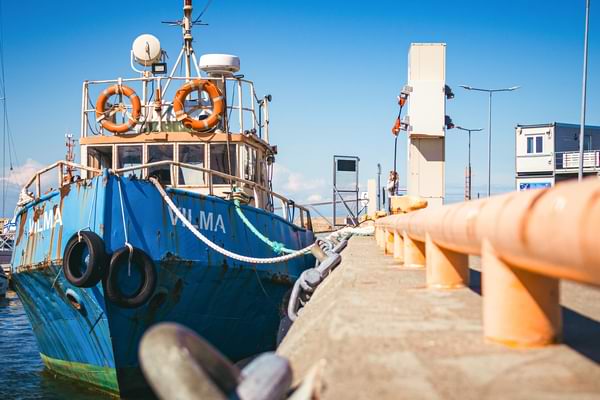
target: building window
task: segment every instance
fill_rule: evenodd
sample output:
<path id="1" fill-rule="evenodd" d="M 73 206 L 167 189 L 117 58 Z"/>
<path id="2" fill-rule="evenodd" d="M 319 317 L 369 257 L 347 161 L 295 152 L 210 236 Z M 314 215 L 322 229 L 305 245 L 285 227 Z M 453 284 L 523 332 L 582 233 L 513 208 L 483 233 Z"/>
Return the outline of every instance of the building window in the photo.
<path id="1" fill-rule="evenodd" d="M 529 136 L 531 137 L 527 137 L 527 154 L 539 153 L 543 153 L 543 136 Z"/>
<path id="2" fill-rule="evenodd" d="M 189 164 L 204 168 L 205 166 L 205 144 L 191 144 L 187 145 L 179 144 L 179 162 Z M 184 185 L 205 185 L 205 173 L 203 172 L 187 168 L 179 168 L 179 184 Z"/>
<path id="3" fill-rule="evenodd" d="M 210 169 L 216 171 L 235 176 L 237 176 L 237 169 L 236 146 L 234 143 L 229 145 L 225 144 L 210 144 Z M 219 176 L 213 175 L 212 180 L 214 184 L 229 184 L 228 180 Z M 227 147 L 229 147 L 229 157 L 227 153 Z"/>
<path id="4" fill-rule="evenodd" d="M 142 145 L 134 145 L 132 146 L 128 145 L 126 146 L 117 146 L 117 167 L 118 169 L 138 166 L 142 164 Z M 134 175 L 141 178 L 141 169 L 135 169 L 124 174 L 127 176 Z"/>
<path id="5" fill-rule="evenodd" d="M 536 139 L 536 153 L 543 153 L 543 136 L 537 136 Z"/>
<path id="6" fill-rule="evenodd" d="M 173 145 L 148 145 L 147 152 L 148 163 L 151 163 L 163 161 L 173 161 Z M 163 184 L 171 184 L 171 170 L 170 165 L 162 165 L 148 168 L 148 176 L 155 176 Z"/>
<path id="7" fill-rule="evenodd" d="M 589 151 L 593 150 L 592 149 L 592 136 L 590 135 L 585 135 L 584 138 L 584 150 Z"/>

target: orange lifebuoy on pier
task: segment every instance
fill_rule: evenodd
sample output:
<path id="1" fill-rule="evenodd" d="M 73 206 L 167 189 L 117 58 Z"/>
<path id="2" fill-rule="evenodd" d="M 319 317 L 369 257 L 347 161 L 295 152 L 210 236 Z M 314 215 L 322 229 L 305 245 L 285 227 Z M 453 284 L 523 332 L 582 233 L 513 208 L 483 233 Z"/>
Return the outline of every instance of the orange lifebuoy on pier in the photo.
<path id="1" fill-rule="evenodd" d="M 222 114 L 225 108 L 223 96 L 217 86 L 208 80 L 197 79 L 183 85 L 176 93 L 173 103 L 173 108 L 177 120 L 182 122 L 185 127 L 197 131 L 207 131 L 215 127 L 222 118 Z M 212 106 L 212 112 L 206 119 L 194 119 L 187 114 L 184 106 L 186 97 L 194 90 L 204 91 L 208 93 Z"/>
<path id="2" fill-rule="evenodd" d="M 98 98 L 96 104 L 96 120 L 101 124 L 103 128 L 114 133 L 124 133 L 132 129 L 139 121 L 141 113 L 141 102 L 134 90 L 127 86 L 115 84 L 102 92 Z M 131 102 L 132 110 L 131 114 L 128 117 L 128 122 L 121 124 L 117 124 L 107 119 L 107 112 L 111 110 L 106 109 L 107 102 L 110 97 L 117 94 L 121 94 L 127 96 Z M 125 113 L 126 109 L 124 104 L 121 103 L 116 106 L 116 110 Z"/>

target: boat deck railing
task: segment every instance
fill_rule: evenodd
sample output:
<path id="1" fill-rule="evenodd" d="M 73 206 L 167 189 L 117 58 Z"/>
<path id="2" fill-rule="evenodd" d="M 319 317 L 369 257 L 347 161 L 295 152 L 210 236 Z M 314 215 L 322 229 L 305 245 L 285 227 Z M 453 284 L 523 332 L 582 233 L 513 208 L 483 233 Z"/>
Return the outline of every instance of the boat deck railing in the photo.
<path id="1" fill-rule="evenodd" d="M 14 247 L 14 243 L 15 233 L 14 231 L 8 231 L 10 232 L 0 233 L 0 251 L 13 251 Z"/>
<path id="2" fill-rule="evenodd" d="M 562 334 L 559 280 L 569 280 L 600 287 L 600 258 L 597 229 L 600 219 L 600 184 L 597 178 L 592 177 L 580 182 L 564 182 L 552 188 L 518 192 L 382 218 L 376 221 L 376 238 L 379 245 L 406 267 L 425 267 L 428 288 L 449 289 L 464 287 L 469 283 L 469 255 L 481 256 L 483 299 L 483 327 L 486 338 L 514 346 L 540 346 L 559 341 Z"/>
<path id="3" fill-rule="evenodd" d="M 134 78 L 123 78 L 108 80 L 92 80 L 83 82 L 81 113 L 81 136 L 86 137 L 103 133 L 101 126 L 96 123 L 95 106 L 96 97 L 103 90 L 115 84 L 129 86 L 137 92 L 141 102 L 141 114 L 140 121 L 130 133 L 143 133 L 169 131 L 186 130 L 176 119 L 172 109 L 175 91 L 191 78 L 175 76 L 150 76 Z M 237 133 L 254 132 L 262 139 L 268 142 L 269 134 L 269 101 L 257 97 L 253 82 L 236 76 L 226 76 L 224 77 L 200 77 L 191 79 L 200 79 L 213 81 L 225 88 L 226 109 L 224 111 L 227 123 L 226 132 Z M 131 115 L 132 108 L 130 104 L 125 104 L 125 112 Z M 170 87 L 177 84 L 176 88 Z"/>
<path id="4" fill-rule="evenodd" d="M 264 209 L 270 212 L 281 211 L 281 216 L 287 221 L 306 229 L 312 230 L 310 211 L 306 208 L 258 183 L 221 172 L 190 164 L 169 160 L 143 164 L 111 170 L 116 175 L 125 176 L 130 172 L 147 171 L 142 174 L 148 176 L 148 170 L 166 166 L 170 172 L 167 181 L 162 175 L 159 179 L 163 185 L 173 188 L 192 189 L 207 189 L 208 194 L 213 196 L 218 195 L 216 188 L 224 189 L 229 188 L 246 188 L 252 191 L 256 206 L 259 207 L 263 199 Z M 87 171 L 91 176 L 101 175 L 101 170 L 65 161 L 59 161 L 38 171 L 24 186 L 23 190 L 29 201 L 38 199 L 45 194 L 50 192 L 52 188 L 42 190 L 43 186 L 48 186 L 48 172 L 56 170 L 58 175 L 57 184 L 59 189 L 66 185 L 71 184 L 73 179 L 75 170 Z M 204 185 L 191 185 L 179 184 L 179 173 L 180 169 L 190 169 L 205 174 Z M 214 184 L 214 177 L 220 177 L 226 184 Z M 35 186 L 35 192 L 30 192 L 31 186 Z M 275 201 L 279 201 L 280 205 L 276 207 Z"/>

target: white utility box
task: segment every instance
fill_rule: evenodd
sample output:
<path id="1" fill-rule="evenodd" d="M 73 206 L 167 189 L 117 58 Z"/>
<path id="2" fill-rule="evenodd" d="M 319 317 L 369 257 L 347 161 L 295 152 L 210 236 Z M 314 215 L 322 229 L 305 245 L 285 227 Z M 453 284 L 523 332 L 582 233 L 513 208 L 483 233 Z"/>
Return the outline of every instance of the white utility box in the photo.
<path id="1" fill-rule="evenodd" d="M 443 137 L 445 133 L 445 104 L 446 100 L 445 89 L 445 70 L 446 44 L 440 43 L 414 43 L 410 46 L 408 69 L 408 84 L 412 89 L 408 103 L 409 126 L 408 135 L 416 137 Z"/>

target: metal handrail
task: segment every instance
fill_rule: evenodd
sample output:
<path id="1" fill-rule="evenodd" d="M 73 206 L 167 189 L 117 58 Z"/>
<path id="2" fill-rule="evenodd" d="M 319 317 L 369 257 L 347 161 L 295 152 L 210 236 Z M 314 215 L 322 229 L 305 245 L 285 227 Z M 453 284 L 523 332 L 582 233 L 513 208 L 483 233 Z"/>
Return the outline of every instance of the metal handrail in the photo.
<path id="1" fill-rule="evenodd" d="M 14 243 L 13 243 L 15 236 L 15 232 L 7 232 L 5 233 L 0 233 L 0 250 L 11 251 L 14 249 Z"/>
<path id="2" fill-rule="evenodd" d="M 149 76 L 143 77 L 84 81 L 82 91 L 82 98 L 81 111 L 82 115 L 81 126 L 81 137 L 87 137 L 90 133 L 90 122 L 95 120 L 95 108 L 88 107 L 91 102 L 89 95 L 90 86 L 97 85 L 132 83 L 142 83 L 142 91 L 140 95 L 142 111 L 139 126 L 152 122 L 162 123 L 167 122 L 176 122 L 175 115 L 170 115 L 173 119 L 169 120 L 168 108 L 174 103 L 164 97 L 171 81 L 189 81 L 190 78 L 178 76 Z M 260 127 L 264 129 L 264 138 L 268 142 L 269 133 L 268 102 L 259 102 L 258 106 L 265 117 L 264 121 L 257 120 L 255 99 L 257 98 L 253 82 L 247 79 L 232 77 L 197 77 L 193 79 L 199 79 L 223 82 L 233 82 L 236 86 L 232 95 L 236 100 L 229 105 L 226 104 L 225 113 L 236 110 L 238 115 L 237 122 L 239 126 L 239 134 L 251 130 L 256 130 Z M 152 94 L 149 90 L 152 83 L 160 91 L 162 109 L 159 119 L 152 121 L 151 117 L 156 104 Z M 249 96 L 250 104 L 245 104 L 243 96 L 243 87 L 244 83 L 249 88 L 250 92 Z M 244 128 L 244 115 L 250 115 L 251 128 Z M 126 105 L 126 110 L 131 110 L 131 106 Z"/>
<path id="3" fill-rule="evenodd" d="M 580 155 L 578 151 L 564 151 L 560 152 L 555 152 L 555 164 L 557 169 L 574 169 L 578 168 L 579 164 L 579 159 Z M 584 168 L 589 169 L 597 170 L 600 166 L 600 150 L 586 150 L 583 157 L 584 159 Z M 564 161 L 565 161 L 563 156 L 569 156 L 572 158 L 571 165 L 567 165 Z"/>
<path id="4" fill-rule="evenodd" d="M 28 192 L 31 185 L 35 182 L 36 186 L 36 198 L 38 198 L 42 195 L 41 190 L 41 179 L 42 175 L 54 169 L 58 168 L 58 188 L 62 187 L 64 183 L 65 174 L 63 168 L 66 167 L 70 168 L 74 170 L 77 169 L 84 170 L 90 172 L 94 174 L 99 174 L 101 170 L 85 166 L 68 161 L 60 160 L 42 169 L 37 171 L 27 183 L 23 186 L 23 190 Z"/>
<path id="5" fill-rule="evenodd" d="M 254 197 L 258 205 L 258 192 L 260 191 L 270 198 L 276 198 L 281 201 L 284 218 L 290 222 L 294 223 L 292 219 L 295 214 L 295 210 L 299 210 L 300 226 L 312 230 L 312 225 L 310 216 L 310 212 L 307 208 L 300 205 L 258 183 L 235 176 L 190 164 L 178 162 L 170 160 L 142 164 L 134 166 L 111 170 L 114 174 L 121 175 L 127 172 L 161 166 L 169 166 L 171 173 L 171 187 L 175 188 L 180 187 L 177 183 L 178 179 L 178 174 L 176 168 L 185 168 L 199 171 L 208 174 L 208 185 L 184 185 L 185 188 L 204 187 L 208 187 L 210 195 L 214 195 L 214 191 L 213 176 L 217 176 L 231 182 L 245 185 L 254 191 Z M 54 169 L 58 168 L 58 189 L 71 182 L 65 182 L 65 174 L 63 168 L 68 167 L 74 170 L 82 170 L 90 172 L 94 175 L 100 174 L 101 170 L 70 162 L 60 160 L 36 172 L 33 176 L 24 186 L 24 191 L 29 194 L 29 189 L 32 184 L 36 183 L 36 199 L 41 198 L 41 179 L 42 175 Z M 227 186 L 228 184 L 220 186 Z"/>
<path id="6" fill-rule="evenodd" d="M 111 170 L 116 174 L 121 174 L 132 171 L 160 166 L 173 166 L 195 170 L 205 173 L 209 175 L 208 185 L 203 185 L 202 188 L 208 186 L 210 190 L 209 194 L 214 195 L 212 180 L 212 176 L 217 176 L 230 181 L 238 183 L 242 183 L 252 188 L 256 188 L 279 199 L 284 203 L 291 205 L 293 204 L 295 208 L 308 212 L 307 208 L 292 201 L 282 195 L 272 191 L 260 184 L 246 179 L 202 167 L 196 165 L 179 162 L 171 160 L 166 160 L 155 162 Z M 172 179 L 171 187 L 178 187 L 177 183 Z M 190 187 L 187 184 L 186 187 Z"/>
<path id="7" fill-rule="evenodd" d="M 451 288 L 468 285 L 469 269 L 468 255 L 482 255 L 482 270 L 484 325 L 485 337 L 514 345 L 544 345 L 557 341 L 561 334 L 561 313 L 559 299 L 559 280 L 564 279 L 600 286 L 600 252 L 598 252 L 597 227 L 600 222 L 600 184 L 597 178 L 589 178 L 580 183 L 565 182 L 552 188 L 519 192 L 404 214 L 390 216 L 376 221 L 377 243 L 406 266 L 426 266 L 428 288 Z"/>

